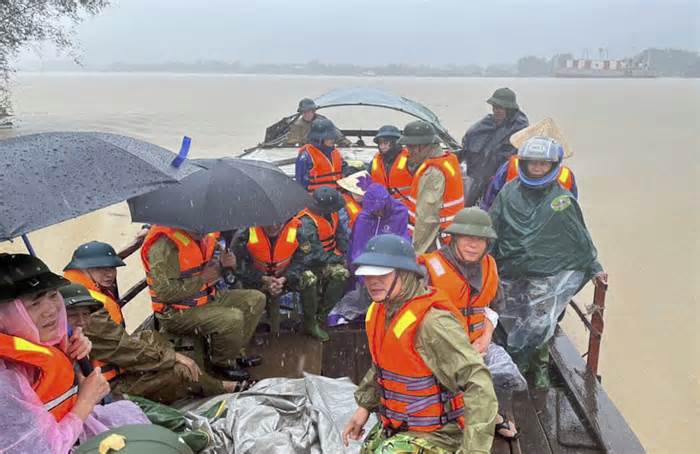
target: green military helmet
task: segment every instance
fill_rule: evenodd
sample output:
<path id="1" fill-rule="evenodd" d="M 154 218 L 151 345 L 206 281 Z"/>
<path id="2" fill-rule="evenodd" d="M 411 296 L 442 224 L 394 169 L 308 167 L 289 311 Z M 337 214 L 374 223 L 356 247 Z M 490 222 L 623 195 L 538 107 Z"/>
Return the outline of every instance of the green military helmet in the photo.
<path id="1" fill-rule="evenodd" d="M 114 454 L 193 454 L 192 450 L 179 435 L 163 427 L 153 424 L 135 424 L 125 426 L 102 433 L 86 441 L 75 450 L 75 454 L 97 454 L 101 453 Z"/>
<path id="2" fill-rule="evenodd" d="M 309 133 L 307 139 L 311 142 L 322 142 L 323 140 L 330 139 L 339 140 L 342 136 L 332 122 L 326 118 L 318 118 L 318 117 L 312 121 Z"/>
<path id="3" fill-rule="evenodd" d="M 419 120 L 408 123 L 404 128 L 403 134 L 397 142 L 401 145 L 419 145 L 438 144 L 440 140 L 431 124 L 425 121 Z"/>
<path id="4" fill-rule="evenodd" d="M 457 213 L 452 223 L 445 229 L 445 233 L 456 235 L 480 237 L 492 240 L 497 239 L 497 235 L 494 229 L 490 215 L 483 210 L 477 207 L 469 207 L 461 210 Z"/>
<path id="5" fill-rule="evenodd" d="M 423 271 L 416 261 L 416 254 L 414 249 L 410 242 L 400 236 L 392 234 L 383 234 L 374 237 L 368 241 L 361 255 L 356 258 L 352 265 L 356 267 L 355 275 L 360 276 L 375 276 L 384 275 L 394 270 L 403 270 L 413 272 L 423 276 Z"/>
<path id="6" fill-rule="evenodd" d="M 519 107 L 516 101 L 516 95 L 514 91 L 506 87 L 496 89 L 493 94 L 486 102 L 489 104 L 501 107 L 505 109 L 513 109 L 517 110 Z"/>
<path id="7" fill-rule="evenodd" d="M 333 188 L 324 186 L 314 190 L 312 197 L 314 204 L 310 207 L 315 213 L 324 214 L 332 214 L 344 207 L 344 202 L 339 192 Z"/>
<path id="8" fill-rule="evenodd" d="M 32 294 L 55 289 L 66 285 L 71 283 L 64 278 L 51 272 L 44 262 L 36 257 L 26 254 L 14 254 L 0 253 L 0 302 L 7 302 L 15 299 L 22 295 L 28 294 Z"/>
<path id="9" fill-rule="evenodd" d="M 312 99 L 308 98 L 303 98 L 303 99 L 299 101 L 297 112 L 302 113 L 311 110 L 316 110 L 318 107 Z"/>
<path id="10" fill-rule="evenodd" d="M 380 139 L 392 140 L 394 141 L 398 140 L 401 136 L 401 132 L 396 126 L 390 125 L 385 125 L 380 127 L 374 137 L 373 141 L 378 144 Z"/>
<path id="11" fill-rule="evenodd" d="M 95 299 L 83 285 L 77 284 L 72 284 L 59 288 L 59 291 L 63 297 L 66 309 L 81 307 L 93 307 L 100 308 L 102 307 L 102 303 Z"/>
<path id="12" fill-rule="evenodd" d="M 112 246 L 106 243 L 97 241 L 92 241 L 81 245 L 74 251 L 71 261 L 64 269 L 64 271 L 74 269 L 104 268 L 121 267 L 125 265 Z"/>

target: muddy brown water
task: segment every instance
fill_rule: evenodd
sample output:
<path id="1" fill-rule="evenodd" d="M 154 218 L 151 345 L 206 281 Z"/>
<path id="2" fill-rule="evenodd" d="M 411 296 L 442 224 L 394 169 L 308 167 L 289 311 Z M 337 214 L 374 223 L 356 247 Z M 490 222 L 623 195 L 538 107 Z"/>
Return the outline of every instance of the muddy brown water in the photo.
<path id="1" fill-rule="evenodd" d="M 496 87 L 509 86 L 517 92 L 520 104 L 533 122 L 551 115 L 563 129 L 576 155 L 567 162 L 575 171 L 586 219 L 610 279 L 601 369 L 605 386 L 649 452 L 696 452 L 694 427 L 700 416 L 700 337 L 697 333 L 699 281 L 700 228 L 697 154 L 700 150 L 700 81 L 679 79 L 627 80 L 353 78 L 311 77 L 134 74 L 18 74 L 14 81 L 15 129 L 0 131 L 0 137 L 44 131 L 93 130 L 121 133 L 149 141 L 176 151 L 184 134 L 193 138 L 192 157 L 232 156 L 261 140 L 266 127 L 294 110 L 300 97 L 317 96 L 336 87 L 373 86 L 419 101 L 433 110 L 458 141 L 468 126 L 487 112 L 486 98 Z M 119 247 L 128 243 L 139 226 L 131 224 L 125 204 L 120 204 L 31 234 L 36 249 L 55 271 L 63 268 L 77 244 L 97 238 Z M 339 127 L 375 127 L 391 121 L 401 125 L 411 119 L 400 113 L 364 108 L 326 110 Z M 120 286 L 126 288 L 143 276 L 138 257 L 132 256 L 120 273 Z M 130 328 L 135 327 L 150 309 L 143 295 L 126 309 Z M 563 325 L 582 349 L 587 335 L 571 314 Z M 0 251 L 23 251 L 21 242 L 0 244 Z M 578 299 L 587 300 L 592 293 L 587 288 Z"/>

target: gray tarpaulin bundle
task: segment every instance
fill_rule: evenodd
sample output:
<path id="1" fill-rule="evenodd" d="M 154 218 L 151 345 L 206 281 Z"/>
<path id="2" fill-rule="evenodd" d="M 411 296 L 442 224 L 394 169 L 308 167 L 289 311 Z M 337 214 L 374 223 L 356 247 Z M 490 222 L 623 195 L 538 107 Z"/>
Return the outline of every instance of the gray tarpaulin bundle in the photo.
<path id="1" fill-rule="evenodd" d="M 342 446 L 342 430 L 356 408 L 353 394 L 356 387 L 348 378 L 334 379 L 308 374 L 299 379 L 275 378 L 263 380 L 246 392 L 224 395 L 204 401 L 191 402 L 180 408 L 186 411 L 187 426 L 207 432 L 212 439 L 210 447 L 201 452 L 215 454 L 234 453 L 238 454 L 251 453 L 281 454 L 294 453 L 359 453 L 360 442 L 353 442 L 347 449 Z M 211 410 L 217 402 L 222 402 L 222 417 L 211 418 Z M 377 422 L 373 415 L 365 426 L 367 431 Z"/>

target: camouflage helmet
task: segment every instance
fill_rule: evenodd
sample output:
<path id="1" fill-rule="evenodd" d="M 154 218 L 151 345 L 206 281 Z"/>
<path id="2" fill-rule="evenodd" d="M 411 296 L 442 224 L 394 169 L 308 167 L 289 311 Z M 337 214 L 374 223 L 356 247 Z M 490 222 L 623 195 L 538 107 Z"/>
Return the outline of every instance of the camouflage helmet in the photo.
<path id="1" fill-rule="evenodd" d="M 74 269 L 104 268 L 121 267 L 126 265 L 117 254 L 113 247 L 107 243 L 96 241 L 92 241 L 81 245 L 73 252 L 72 260 L 65 266 L 64 271 Z"/>
<path id="2" fill-rule="evenodd" d="M 469 207 L 461 210 L 457 213 L 452 224 L 445 229 L 445 233 L 454 235 L 479 237 L 493 240 L 497 239 L 497 235 L 494 229 L 490 215 L 483 210 L 477 207 Z"/>
<path id="3" fill-rule="evenodd" d="M 299 101 L 298 106 L 297 112 L 302 113 L 311 110 L 316 110 L 318 107 L 312 99 L 308 98 L 304 98 Z"/>
<path id="4" fill-rule="evenodd" d="M 72 284 L 59 288 L 59 291 L 63 297 L 66 309 L 81 307 L 89 307 L 100 308 L 102 307 L 102 303 L 94 298 L 84 286 L 80 284 Z"/>
<path id="5" fill-rule="evenodd" d="M 317 118 L 312 121 L 310 130 L 307 139 L 311 142 L 322 142 L 323 140 L 330 139 L 339 140 L 341 136 L 334 124 L 329 120 L 325 118 Z"/>
<path id="6" fill-rule="evenodd" d="M 155 424 L 134 424 L 124 426 L 104 432 L 84 442 L 75 450 L 75 454 L 96 454 L 100 453 L 137 454 L 147 453 L 152 454 L 193 454 L 192 450 L 179 435 L 165 428 Z"/>
<path id="7" fill-rule="evenodd" d="M 44 262 L 34 256 L 26 254 L 14 254 L 0 253 L 0 302 L 7 302 L 26 294 L 32 294 L 55 289 L 66 285 L 71 283 L 64 278 L 51 272 Z"/>
<path id="8" fill-rule="evenodd" d="M 404 128 L 403 134 L 397 142 L 401 145 L 419 145 L 438 144 L 440 141 L 432 125 L 426 121 L 419 120 L 408 123 Z"/>
<path id="9" fill-rule="evenodd" d="M 516 110 L 520 108 L 519 107 L 516 101 L 516 95 L 514 91 L 506 87 L 495 90 L 493 94 L 486 102 L 491 105 L 499 106 L 505 109 L 512 109 Z"/>
<path id="10" fill-rule="evenodd" d="M 335 188 L 324 186 L 314 190 L 312 195 L 313 205 L 310 207 L 313 212 L 321 214 L 331 214 L 337 212 L 344 206 L 344 202 L 339 192 Z"/>

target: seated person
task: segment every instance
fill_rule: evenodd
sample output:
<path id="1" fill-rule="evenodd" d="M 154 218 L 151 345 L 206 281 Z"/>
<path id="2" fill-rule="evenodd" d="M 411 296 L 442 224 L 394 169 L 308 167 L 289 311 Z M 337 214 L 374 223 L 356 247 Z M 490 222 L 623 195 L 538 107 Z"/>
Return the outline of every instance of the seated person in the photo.
<path id="1" fill-rule="evenodd" d="M 339 137 L 337 130 L 330 120 L 324 119 L 318 119 L 313 122 L 309 136 L 309 142 L 299 149 L 295 164 L 295 180 L 311 193 L 321 187 L 338 188 L 337 181 L 343 177 L 343 172 L 347 168 L 347 164 L 343 159 L 341 152 L 336 147 L 336 142 Z"/>
<path id="2" fill-rule="evenodd" d="M 91 358 L 94 367 L 101 367 L 102 373 L 109 382 L 113 393 L 117 396 L 128 394 L 143 397 L 161 403 L 169 404 L 177 400 L 193 396 L 209 396 L 238 391 L 237 383 L 218 380 L 202 372 L 193 359 L 175 351 L 168 341 L 155 331 L 147 330 L 129 335 L 122 324 L 113 319 L 102 303 L 93 297 L 86 288 L 79 284 L 73 284 L 59 288 L 65 303 L 69 325 L 75 328 L 80 327 L 92 343 Z"/>
<path id="3" fill-rule="evenodd" d="M 90 350 L 90 343 L 77 328 L 69 337 L 63 300 L 57 289 L 67 284 L 67 280 L 51 272 L 40 259 L 26 254 L 0 254 L 0 407 L 0 452 L 69 453 L 78 440 L 82 441 L 110 428 L 129 424 L 150 422 L 133 402 L 123 401 L 103 406 L 98 404 L 110 391 L 109 384 L 98 367 L 85 377 L 74 369 L 74 361 L 85 358 Z"/>
<path id="4" fill-rule="evenodd" d="M 154 312 L 161 327 L 170 335 L 206 338 L 210 340 L 209 358 L 214 372 L 229 380 L 242 382 L 248 380 L 249 374 L 241 368 L 259 364 L 260 358 L 245 358 L 244 349 L 253 335 L 265 308 L 265 295 L 257 290 L 218 290 L 216 285 L 222 276 L 222 268 L 236 269 L 236 258 L 231 252 L 222 251 L 219 259 L 213 259 L 220 235 L 218 232 L 205 235 L 172 227 L 152 226 L 145 239 L 141 251 L 141 258 L 145 270 Z"/>
<path id="5" fill-rule="evenodd" d="M 362 208 L 362 203 L 364 195 L 364 189 L 357 185 L 361 179 L 369 179 L 369 174 L 363 170 L 352 174 L 339 180 L 338 179 L 339 192 L 343 198 L 345 203 L 344 207 L 340 212 L 341 221 L 349 232 L 353 229 L 356 220 Z"/>
<path id="6" fill-rule="evenodd" d="M 300 115 L 290 126 L 287 138 L 287 144 L 298 146 L 302 146 L 308 143 L 308 136 L 311 129 L 312 122 L 317 119 L 325 119 L 326 117 L 316 113 L 317 107 L 314 101 L 308 98 L 304 98 L 299 103 L 297 111 Z M 350 141 L 342 135 L 342 133 L 336 128 L 338 139 L 338 145 L 342 147 L 347 147 L 351 145 Z"/>
<path id="7" fill-rule="evenodd" d="M 584 221 L 582 212 L 575 197 L 558 182 L 563 151 L 561 145 L 548 137 L 534 137 L 527 140 L 518 150 L 519 166 L 518 178 L 505 186 L 498 194 L 490 212 L 498 238 L 494 243 L 492 254 L 498 265 L 504 296 L 504 308 L 499 310 L 501 325 L 507 333 L 507 348 L 524 374 L 532 371 L 536 387 L 545 388 L 550 384 L 548 372 L 549 357 L 548 342 L 554 333 L 557 321 L 573 296 L 593 276 L 595 285 L 606 285 L 607 277 L 597 259 L 597 252 Z M 542 162 L 553 163 L 547 173 L 542 173 Z"/>
<path id="8" fill-rule="evenodd" d="M 410 195 L 411 187 L 413 179 L 413 175 L 408 169 L 408 161 L 409 153 L 407 149 L 397 143 L 402 134 L 397 127 L 392 125 L 385 125 L 380 128 L 374 138 L 374 142 L 378 144 L 378 150 L 373 159 L 370 166 L 370 173 L 373 181 L 384 186 L 394 198 L 399 199 L 403 204 L 407 201 Z"/>
<path id="9" fill-rule="evenodd" d="M 343 206 L 342 199 L 335 189 L 323 187 L 313 192 L 313 204 L 299 213 L 297 217 L 300 222 L 297 238 L 301 254 L 298 264 L 302 271 L 299 284 L 302 300 L 309 310 L 304 312 L 304 325 L 306 333 L 324 342 L 329 339 L 328 334 L 318 325 L 318 320 L 325 320 L 329 312 L 342 296 L 349 273 L 345 266 L 348 243 L 348 233 L 340 222 L 338 212 Z"/>
<path id="10" fill-rule="evenodd" d="M 446 233 L 451 234 L 452 238 L 449 244 L 436 251 L 421 256 L 418 260 L 427 270 L 428 284 L 446 292 L 463 315 L 466 321 L 466 331 L 472 345 L 478 353 L 487 358 L 486 353 L 492 345 L 491 340 L 498 321 L 498 314 L 489 307 L 499 293 L 499 279 L 495 261 L 487 252 L 490 242 L 496 239 L 491 220 L 487 213 L 478 208 L 465 208 L 457 214 L 453 223 L 446 229 Z M 519 435 L 513 423 L 505 420 L 503 414 L 498 414 L 496 420 L 496 435 L 512 441 Z M 486 361 L 486 367 L 492 366 Z M 495 372 L 491 371 L 495 381 Z M 519 374 L 516 378 L 522 380 Z"/>

